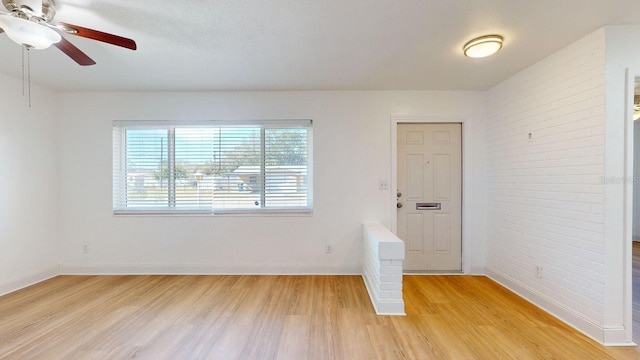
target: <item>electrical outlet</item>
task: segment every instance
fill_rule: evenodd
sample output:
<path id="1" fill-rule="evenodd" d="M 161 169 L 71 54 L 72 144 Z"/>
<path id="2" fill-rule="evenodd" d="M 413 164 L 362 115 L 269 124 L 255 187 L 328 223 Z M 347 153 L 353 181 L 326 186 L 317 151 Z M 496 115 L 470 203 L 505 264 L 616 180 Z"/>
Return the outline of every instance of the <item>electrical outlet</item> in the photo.
<path id="1" fill-rule="evenodd" d="M 535 276 L 538 278 L 542 278 L 543 276 L 543 267 L 540 265 L 536 265 L 535 270 Z"/>
<path id="2" fill-rule="evenodd" d="M 325 253 L 329 254 L 333 252 L 333 248 L 332 246 L 327 244 L 326 246 L 325 244 Z"/>
<path id="3" fill-rule="evenodd" d="M 380 180 L 379 183 L 379 190 L 389 190 L 389 182 L 386 180 Z"/>
<path id="4" fill-rule="evenodd" d="M 86 242 L 83 246 L 83 253 L 88 254 L 89 252 L 89 244 L 87 243 Z"/>

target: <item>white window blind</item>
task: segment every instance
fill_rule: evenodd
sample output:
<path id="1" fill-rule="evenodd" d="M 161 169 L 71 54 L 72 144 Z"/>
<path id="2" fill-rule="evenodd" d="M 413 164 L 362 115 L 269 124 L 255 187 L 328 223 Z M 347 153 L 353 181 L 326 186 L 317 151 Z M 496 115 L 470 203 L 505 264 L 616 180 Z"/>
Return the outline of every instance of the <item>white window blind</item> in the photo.
<path id="1" fill-rule="evenodd" d="M 183 212 L 202 213 L 263 212 L 309 212 L 312 207 L 311 155 L 312 141 L 311 120 L 290 120 L 268 121 L 234 122 L 212 121 L 181 123 L 141 121 L 115 121 L 113 128 L 113 207 L 115 213 L 179 213 Z"/>

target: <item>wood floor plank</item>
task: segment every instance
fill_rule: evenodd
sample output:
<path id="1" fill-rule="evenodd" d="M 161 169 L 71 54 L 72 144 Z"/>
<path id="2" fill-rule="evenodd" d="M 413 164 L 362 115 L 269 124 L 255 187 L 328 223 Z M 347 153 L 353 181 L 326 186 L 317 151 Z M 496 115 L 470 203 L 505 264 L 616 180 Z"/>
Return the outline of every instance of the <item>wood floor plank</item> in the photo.
<path id="1" fill-rule="evenodd" d="M 360 276 L 60 276 L 22 290 L 0 297 L 0 359 L 225 359 L 367 359 L 637 359 L 639 354 L 636 348 L 606 348 L 581 334 L 487 278 L 460 276 L 405 276 L 404 289 L 407 317 L 376 316 Z"/>
<path id="2" fill-rule="evenodd" d="M 309 347 L 311 336 L 311 315 L 287 315 L 285 321 L 283 335 L 281 338 L 276 356 L 277 359 L 305 359 L 310 358 L 312 354 Z"/>
<path id="3" fill-rule="evenodd" d="M 398 334 L 391 325 L 367 325 L 367 331 L 372 350 L 376 354 L 375 358 L 380 359 L 407 359 L 408 357 L 397 338 Z"/>

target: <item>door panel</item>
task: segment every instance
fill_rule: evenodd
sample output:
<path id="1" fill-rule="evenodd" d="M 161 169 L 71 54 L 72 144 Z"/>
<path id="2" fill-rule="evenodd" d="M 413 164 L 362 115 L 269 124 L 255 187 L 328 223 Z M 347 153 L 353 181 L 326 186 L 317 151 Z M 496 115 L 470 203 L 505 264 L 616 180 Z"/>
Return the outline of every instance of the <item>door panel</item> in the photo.
<path id="1" fill-rule="evenodd" d="M 451 236 L 450 229 L 451 225 L 450 220 L 450 214 L 433 214 L 434 220 L 434 247 L 433 251 L 437 254 L 449 254 L 451 250 Z"/>
<path id="2" fill-rule="evenodd" d="M 434 199 L 439 200 L 446 201 L 450 200 L 451 180 L 451 160 L 449 154 L 439 154 L 434 156 L 434 177 L 433 181 L 434 193 Z"/>
<path id="3" fill-rule="evenodd" d="M 418 214 L 409 214 L 407 217 L 407 248 L 410 253 L 415 254 L 424 254 L 424 241 L 423 241 L 425 234 L 424 218 Z"/>
<path id="4" fill-rule="evenodd" d="M 451 140 L 451 135 L 450 131 L 446 130 L 440 131 L 437 130 L 433 132 L 433 139 L 434 139 L 433 143 L 436 145 L 446 145 L 450 144 Z"/>
<path id="5" fill-rule="evenodd" d="M 407 131 L 406 134 L 406 143 L 412 145 L 422 145 L 424 142 L 424 132 L 419 130 L 415 130 L 413 131 Z"/>
<path id="6" fill-rule="evenodd" d="M 398 236 L 406 242 L 405 271 L 458 271 L 462 270 L 461 257 L 461 218 L 462 154 L 461 124 L 398 124 L 398 191 L 400 195 L 397 201 L 403 205 L 398 210 Z M 417 203 L 435 203 L 441 206 L 424 206 L 417 207 Z"/>
<path id="7" fill-rule="evenodd" d="M 407 174 L 407 198 L 411 200 L 419 200 L 424 198 L 424 188 L 425 190 L 424 181 L 424 154 L 406 154 Z"/>

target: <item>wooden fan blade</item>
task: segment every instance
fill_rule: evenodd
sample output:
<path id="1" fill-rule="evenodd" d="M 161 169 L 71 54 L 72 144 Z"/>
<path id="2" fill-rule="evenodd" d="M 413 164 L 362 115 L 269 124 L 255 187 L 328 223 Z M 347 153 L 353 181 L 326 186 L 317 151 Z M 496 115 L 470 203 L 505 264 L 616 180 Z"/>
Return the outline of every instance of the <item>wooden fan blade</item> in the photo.
<path id="1" fill-rule="evenodd" d="M 57 28 L 70 34 L 91 39 L 96 40 L 133 50 L 137 50 L 137 46 L 134 40 L 111 34 L 78 26 L 65 23 L 58 23 Z"/>
<path id="2" fill-rule="evenodd" d="M 79 64 L 79 65 L 84 66 L 95 65 L 96 62 L 75 46 L 64 38 L 62 38 L 59 42 L 54 44 L 55 46 Z"/>
<path id="3" fill-rule="evenodd" d="M 0 29 L 0 33 L 3 33 L 4 31 L 1 27 Z"/>

